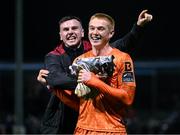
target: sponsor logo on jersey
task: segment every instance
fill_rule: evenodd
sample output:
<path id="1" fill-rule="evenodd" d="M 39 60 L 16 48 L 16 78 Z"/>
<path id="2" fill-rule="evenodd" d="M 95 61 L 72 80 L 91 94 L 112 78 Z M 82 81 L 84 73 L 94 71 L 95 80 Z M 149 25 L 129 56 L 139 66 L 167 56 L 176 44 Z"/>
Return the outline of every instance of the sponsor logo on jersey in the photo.
<path id="1" fill-rule="evenodd" d="M 124 72 L 122 77 L 122 81 L 125 82 L 134 82 L 134 76 L 133 72 Z"/>

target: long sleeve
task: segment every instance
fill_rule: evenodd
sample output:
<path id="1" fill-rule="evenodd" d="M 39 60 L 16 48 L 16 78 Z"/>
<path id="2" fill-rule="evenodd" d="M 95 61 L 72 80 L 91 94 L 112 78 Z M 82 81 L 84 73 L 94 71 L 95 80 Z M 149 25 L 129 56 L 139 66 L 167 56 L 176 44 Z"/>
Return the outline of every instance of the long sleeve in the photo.
<path id="1" fill-rule="evenodd" d="M 124 52 L 130 53 L 133 49 L 134 50 L 140 40 L 141 39 L 144 32 L 144 29 L 146 28 L 136 25 L 138 24 L 134 24 L 130 32 L 128 33 L 123 37 L 119 39 L 112 43 L 111 42 L 111 46 L 116 48 Z"/>
<path id="2" fill-rule="evenodd" d="M 110 86 L 99 79 L 94 75 L 93 75 L 92 79 L 86 83 L 85 84 L 92 87 L 97 89 L 106 95 L 113 97 L 115 100 L 119 100 L 125 104 L 126 105 L 131 105 L 133 101 L 134 97 L 135 87 L 131 86 L 124 86 L 121 88 L 115 88 Z"/>
<path id="3" fill-rule="evenodd" d="M 61 57 L 58 55 L 49 54 L 45 56 L 45 66 L 48 71 L 49 69 L 49 73 L 47 78 L 46 79 L 48 83 L 50 86 L 50 87 L 54 88 L 67 89 L 74 90 L 77 85 L 77 81 L 75 77 L 71 76 L 67 71 L 69 67 L 71 60 L 70 62 L 67 60 L 62 62 Z"/>
<path id="4" fill-rule="evenodd" d="M 136 85 L 135 80 L 133 63 L 129 55 L 127 55 L 124 53 L 125 54 L 120 54 L 116 56 L 114 61 L 115 63 L 115 69 L 113 74 L 112 77 L 109 78 L 108 83 L 106 83 L 101 80 L 93 73 L 91 73 L 91 77 L 88 81 L 84 82 L 87 86 L 92 87 L 98 90 L 108 97 L 112 97 L 111 100 L 115 99 L 113 100 L 117 101 L 117 100 L 121 101 L 123 104 L 127 105 L 131 105 L 133 103 L 133 99 L 134 99 Z"/>
<path id="5" fill-rule="evenodd" d="M 68 90 L 60 90 L 56 89 L 53 91 L 54 93 L 62 102 L 70 107 L 76 111 L 79 111 L 79 98 L 75 95 L 74 94 L 72 91 Z"/>

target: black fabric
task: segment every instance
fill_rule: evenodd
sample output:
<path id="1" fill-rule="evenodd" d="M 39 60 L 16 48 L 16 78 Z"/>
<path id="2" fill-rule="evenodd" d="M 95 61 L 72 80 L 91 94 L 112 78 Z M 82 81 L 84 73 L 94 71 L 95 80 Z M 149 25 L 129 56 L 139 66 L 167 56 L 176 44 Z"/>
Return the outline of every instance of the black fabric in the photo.
<path id="1" fill-rule="evenodd" d="M 45 65 L 46 69 L 50 71 L 47 78 L 46 79 L 51 88 L 56 88 L 65 89 L 74 90 L 77 84 L 77 80 L 75 76 L 73 77 L 70 73 L 69 67 L 72 63 L 75 58 L 81 54 L 82 54 L 90 50 L 91 49 L 91 45 L 90 43 L 86 41 L 85 43 L 85 40 L 81 46 L 80 44 L 80 47 L 75 49 L 75 48 L 66 47 L 63 43 L 59 46 L 53 51 L 49 53 L 45 56 Z M 58 55 L 57 53 L 58 51 Z"/>
<path id="2" fill-rule="evenodd" d="M 77 82 L 76 78 L 71 75 L 70 72 L 69 67 L 72 63 L 75 58 L 81 54 L 91 49 L 91 47 L 90 43 L 85 41 L 79 48 L 69 48 L 65 46 L 64 45 L 64 44 L 59 45 L 56 49 L 49 53 L 45 56 L 45 66 L 50 72 L 47 78 L 46 79 L 51 88 L 67 89 L 71 89 L 74 90 L 77 84 Z M 78 116 L 78 112 L 75 111 L 66 105 L 61 102 L 56 96 L 52 95 L 49 102 L 43 118 L 42 121 L 41 128 L 40 130 L 42 134 L 73 134 L 73 132 L 75 128 Z"/>
<path id="3" fill-rule="evenodd" d="M 74 90 L 77 84 L 77 82 L 76 78 L 71 75 L 69 69 L 69 65 L 72 63 L 71 60 L 67 54 L 63 54 L 60 56 L 58 55 L 48 54 L 45 59 L 45 64 L 46 69 L 50 71 L 47 78 L 46 79 L 51 88 L 56 88 L 65 89 Z"/>
<path id="4" fill-rule="evenodd" d="M 48 133 L 54 134 L 61 133 L 62 129 L 63 121 L 64 106 L 62 102 L 59 102 L 59 100 L 56 96 L 52 94 L 51 96 L 48 104 L 43 117 L 40 128 L 40 133 L 45 134 L 50 134 Z"/>
<path id="5" fill-rule="evenodd" d="M 112 43 L 111 42 L 111 46 L 120 50 L 127 53 L 131 54 L 135 49 L 138 44 L 138 43 L 143 35 L 144 34 L 144 30 L 145 28 L 141 26 L 139 26 L 136 24 L 134 24 L 130 32 L 126 34 L 123 38 L 121 38 Z"/>

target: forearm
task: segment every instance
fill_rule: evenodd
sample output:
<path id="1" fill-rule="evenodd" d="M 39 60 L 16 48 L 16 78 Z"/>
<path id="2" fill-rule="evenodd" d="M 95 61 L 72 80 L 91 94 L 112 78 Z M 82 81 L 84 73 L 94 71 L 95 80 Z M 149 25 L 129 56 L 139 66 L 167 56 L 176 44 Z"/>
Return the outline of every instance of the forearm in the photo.
<path id="1" fill-rule="evenodd" d="M 48 83 L 49 86 L 53 88 L 67 89 L 74 90 L 76 88 L 77 84 L 77 80 L 74 78 L 69 77 L 64 74 L 58 73 L 60 74 L 56 73 L 52 73 L 54 72 L 50 73 L 46 79 Z"/>
<path id="2" fill-rule="evenodd" d="M 136 40 L 134 41 L 139 41 L 142 37 L 143 33 L 144 35 L 145 29 L 146 26 L 140 26 L 135 23 L 132 28 L 130 32 L 134 38 Z"/>
<path id="3" fill-rule="evenodd" d="M 45 58 L 45 66 L 46 68 L 49 72 L 48 76 L 46 78 L 48 85 L 53 88 L 68 89 L 74 90 L 77 84 L 77 82 L 76 78 L 67 73 L 68 71 L 68 69 L 67 69 L 69 65 L 67 65 L 63 66 L 64 63 L 61 63 L 60 60 L 59 56 L 51 55 L 47 55 Z"/>
<path id="4" fill-rule="evenodd" d="M 99 79 L 94 75 L 92 75 L 92 77 L 89 81 L 85 82 L 86 85 L 97 89 L 106 95 L 113 97 L 116 100 L 120 100 L 123 104 L 127 105 L 131 105 L 133 101 L 134 97 L 135 87 L 133 86 L 126 86 L 119 88 L 115 88 L 108 85 L 104 82 Z"/>

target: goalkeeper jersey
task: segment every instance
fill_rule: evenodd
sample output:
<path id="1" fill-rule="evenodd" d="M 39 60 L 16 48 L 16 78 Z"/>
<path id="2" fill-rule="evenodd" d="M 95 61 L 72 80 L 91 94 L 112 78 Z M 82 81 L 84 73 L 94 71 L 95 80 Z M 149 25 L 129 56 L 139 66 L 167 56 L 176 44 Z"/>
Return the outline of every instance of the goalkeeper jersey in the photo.
<path id="1" fill-rule="evenodd" d="M 97 78 L 95 75 L 88 81 L 87 80 L 86 85 L 97 91 L 98 94 L 94 94 L 95 96 L 94 97 L 86 98 L 80 98 L 80 104 L 78 120 L 74 134 L 78 134 L 90 134 L 88 133 L 95 134 L 100 133 L 105 134 L 103 133 L 120 134 L 126 134 L 126 126 L 124 120 L 126 114 L 126 110 L 133 102 L 135 92 L 136 82 L 135 84 L 134 70 L 133 63 L 130 56 L 126 53 L 124 53 L 116 49 L 113 49 L 109 55 L 113 55 L 115 57 L 113 61 L 115 65 L 113 75 L 107 79 L 106 83 Z M 77 58 L 83 58 L 94 57 L 92 51 L 90 51 Z M 76 102 L 72 102 L 73 105 Z"/>

